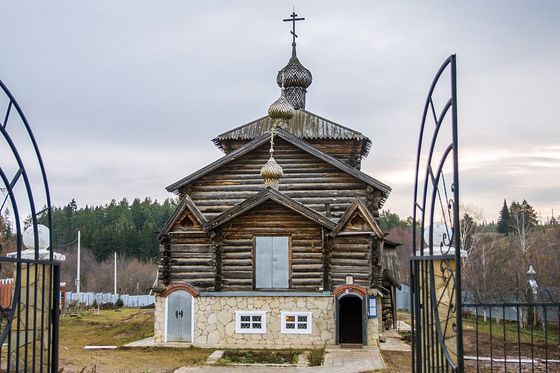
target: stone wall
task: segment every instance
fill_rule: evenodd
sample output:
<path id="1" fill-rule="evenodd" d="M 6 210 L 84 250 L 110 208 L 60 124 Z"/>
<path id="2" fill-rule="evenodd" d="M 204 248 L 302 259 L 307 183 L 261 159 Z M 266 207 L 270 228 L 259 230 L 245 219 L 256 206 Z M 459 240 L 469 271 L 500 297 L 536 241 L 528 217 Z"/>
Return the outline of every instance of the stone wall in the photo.
<path id="1" fill-rule="evenodd" d="M 194 345 L 202 347 L 243 347 L 298 348 L 320 347 L 325 344 L 334 344 L 336 332 L 334 309 L 334 298 L 329 296 L 302 296 L 290 297 L 259 296 L 247 297 L 242 296 L 234 297 L 224 296 L 214 297 L 207 296 L 195 298 L 195 330 Z M 267 317 L 266 334 L 237 334 L 235 326 L 235 311 L 248 311 L 249 310 L 267 311 Z M 295 311 L 312 312 L 312 334 L 281 334 L 280 315 L 281 311 Z"/>
<path id="2" fill-rule="evenodd" d="M 367 345 L 378 345 L 378 341 L 379 335 L 382 331 L 382 326 L 381 317 L 382 313 L 381 304 L 381 299 L 378 295 L 377 300 L 377 308 L 378 306 L 377 313 L 378 317 L 374 318 L 367 318 Z M 366 315 L 365 317 L 367 317 L 367 313 Z"/>
<path id="3" fill-rule="evenodd" d="M 155 299 L 155 311 L 154 320 L 155 318 L 154 327 L 154 337 L 156 343 L 164 343 L 165 317 L 165 303 L 166 297 L 156 296 Z"/>
<path id="4" fill-rule="evenodd" d="M 194 345 L 200 347 L 232 348 L 236 347 L 301 348 L 317 347 L 336 343 L 336 327 L 335 300 L 333 296 L 199 296 L 194 299 Z M 236 311 L 258 311 L 267 311 L 266 334 L 236 334 L 235 315 Z M 280 317 L 282 311 L 293 311 L 312 312 L 312 334 L 287 334 L 281 333 Z M 154 334 L 156 343 L 164 343 L 165 313 L 165 297 L 156 296 L 155 305 L 155 327 Z M 367 345 L 377 345 L 381 326 L 381 299 L 378 298 L 378 318 L 367 318 Z"/>

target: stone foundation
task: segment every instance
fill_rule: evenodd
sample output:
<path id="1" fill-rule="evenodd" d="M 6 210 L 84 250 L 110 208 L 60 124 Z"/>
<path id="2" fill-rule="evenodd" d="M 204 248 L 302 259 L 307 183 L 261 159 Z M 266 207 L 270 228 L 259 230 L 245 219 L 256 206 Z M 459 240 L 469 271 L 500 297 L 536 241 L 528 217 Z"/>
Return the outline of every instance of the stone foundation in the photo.
<path id="1" fill-rule="evenodd" d="M 198 347 L 221 348 L 247 347 L 254 348 L 300 348 L 321 347 L 326 344 L 331 345 L 336 344 L 336 322 L 335 307 L 336 301 L 333 296 L 315 296 L 305 295 L 283 296 L 222 296 L 202 295 L 193 299 L 194 303 L 194 338 L 193 345 Z M 312 334 L 289 334 L 281 333 L 281 311 L 291 311 L 312 312 Z M 236 333 L 236 324 L 235 315 L 236 311 L 266 311 L 266 333 L 261 334 L 243 333 Z M 155 302 L 155 343 L 164 342 L 165 319 L 165 297 L 157 296 Z M 377 345 L 381 324 L 379 320 L 381 313 L 380 306 L 378 312 L 379 318 L 367 318 L 367 345 Z M 381 304 L 380 298 L 377 305 Z"/>
<path id="2" fill-rule="evenodd" d="M 166 297 L 156 296 L 155 298 L 154 331 L 154 335 L 155 343 L 161 343 L 165 342 L 164 338 L 165 328 L 166 327 L 165 322 L 165 316 L 166 308 L 165 310 Z"/>
<path id="3" fill-rule="evenodd" d="M 334 309 L 334 298 L 329 296 L 297 296 L 275 297 L 271 296 L 235 297 L 224 296 L 216 297 L 197 297 L 195 305 L 195 330 L 194 345 L 202 347 L 229 347 L 238 346 L 249 347 L 292 348 L 319 347 L 325 344 L 334 344 L 336 331 Z M 248 311 L 249 310 L 267 311 L 267 318 L 266 333 L 258 334 L 236 333 L 235 322 L 235 311 Z M 312 334 L 281 334 L 280 311 L 293 311 L 312 312 Z M 203 318 L 198 315 L 208 315 Z"/>

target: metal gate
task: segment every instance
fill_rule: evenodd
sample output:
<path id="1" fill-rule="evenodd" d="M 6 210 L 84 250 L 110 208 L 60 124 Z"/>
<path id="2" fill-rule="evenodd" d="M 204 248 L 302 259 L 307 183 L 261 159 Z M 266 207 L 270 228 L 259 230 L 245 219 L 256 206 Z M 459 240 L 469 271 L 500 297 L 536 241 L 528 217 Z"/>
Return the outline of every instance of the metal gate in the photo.
<path id="1" fill-rule="evenodd" d="M 459 224 L 459 194 L 457 128 L 456 56 L 452 55 L 444 63 L 438 71 L 431 85 L 425 105 L 421 124 L 417 155 L 413 215 L 413 255 L 411 259 L 411 295 L 413 308 L 412 317 L 412 364 L 415 372 L 463 371 L 463 348 L 461 310 L 461 274 Z M 448 78 L 450 90 L 437 91 L 442 85 L 437 83 Z M 438 111 L 436 99 L 444 98 Z M 451 180 L 446 180 L 446 174 L 451 174 Z M 428 126 L 432 121 L 434 126 Z"/>
<path id="2" fill-rule="evenodd" d="M 461 260 L 462 256 L 460 234 L 458 151 L 456 56 L 452 55 L 441 66 L 431 84 L 425 104 L 421 123 L 417 155 L 413 215 L 413 253 L 410 264 L 412 318 L 412 367 L 414 372 L 505 372 L 509 370 L 539 372 L 560 371 L 560 303 L 537 299 L 536 284 L 525 300 L 519 298 L 501 303 L 485 303 L 463 291 L 461 287 Z M 468 328 L 463 331 L 463 321 L 467 322 Z M 530 268 L 528 274 L 534 276 L 535 272 Z"/>
<path id="3" fill-rule="evenodd" d="M 51 251 L 46 249 L 52 245 L 51 236 L 46 228 L 38 224 L 38 219 L 43 218 L 52 228 L 51 204 L 46 172 L 36 140 L 24 114 L 14 97 L 4 83 L 0 81 L 0 163 L 0 219 L 1 226 L 0 237 L 0 277 L 12 283 L 12 287 L 3 287 L 1 291 L 9 291 L 11 294 L 1 294 L 10 300 L 0 304 L 0 370 L 11 372 L 58 372 L 58 337 L 60 268 Z"/>

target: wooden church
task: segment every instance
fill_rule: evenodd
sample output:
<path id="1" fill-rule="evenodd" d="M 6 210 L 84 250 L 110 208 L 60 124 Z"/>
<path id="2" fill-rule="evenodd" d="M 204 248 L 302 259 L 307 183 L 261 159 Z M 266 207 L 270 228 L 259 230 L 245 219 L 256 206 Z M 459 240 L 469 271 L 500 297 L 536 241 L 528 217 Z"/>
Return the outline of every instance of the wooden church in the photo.
<path id="1" fill-rule="evenodd" d="M 379 211 L 391 191 L 390 187 L 360 170 L 361 162 L 370 152 L 371 140 L 363 134 L 306 110 L 306 95 L 313 76 L 300 62 L 296 54 L 295 23 L 297 15 L 292 14 L 293 32 L 292 55 L 287 65 L 278 72 L 277 82 L 282 94 L 269 108 L 268 115 L 218 135 L 212 142 L 226 154 L 222 158 L 168 186 L 166 190 L 180 195 L 180 205 L 160 233 L 160 262 L 156 301 L 155 342 L 185 341 L 200 347 L 266 347 L 275 348 L 321 346 L 328 344 L 377 344 L 380 331 L 395 321 L 394 290 L 399 285 L 395 267 L 395 243 L 386 240 L 379 226 Z"/>

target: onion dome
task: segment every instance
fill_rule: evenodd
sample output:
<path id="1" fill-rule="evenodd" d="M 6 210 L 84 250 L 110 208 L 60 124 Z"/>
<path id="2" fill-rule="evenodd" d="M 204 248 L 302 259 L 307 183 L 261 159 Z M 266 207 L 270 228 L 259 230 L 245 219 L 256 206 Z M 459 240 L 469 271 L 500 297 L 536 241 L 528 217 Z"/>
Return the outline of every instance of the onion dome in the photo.
<path id="1" fill-rule="evenodd" d="M 261 168 L 260 174 L 264 181 L 265 188 L 268 187 L 278 190 L 280 180 L 283 175 L 283 170 L 281 166 L 276 162 L 273 156 L 274 150 L 273 146 L 274 144 L 274 128 L 271 132 L 271 140 L 270 157 L 266 164 Z"/>
<path id="2" fill-rule="evenodd" d="M 300 87 L 306 89 L 311 85 L 312 81 L 312 75 L 310 71 L 302 65 L 297 56 L 294 49 L 291 57 L 287 65 L 278 72 L 277 79 L 277 83 L 280 87 L 282 83 L 282 73 L 284 76 L 284 87 Z"/>
<path id="3" fill-rule="evenodd" d="M 294 108 L 286 98 L 285 96 L 284 89 L 282 89 L 280 97 L 269 107 L 268 112 L 270 118 L 272 119 L 274 127 L 278 126 L 280 127 L 284 127 L 288 120 L 292 118 L 295 112 Z"/>
<path id="4" fill-rule="evenodd" d="M 292 50 L 292 56 L 287 65 L 278 72 L 277 81 L 278 86 L 282 86 L 282 80 L 283 78 L 283 83 L 286 90 L 286 98 L 296 110 L 305 109 L 306 89 L 312 84 L 312 75 L 310 71 L 302 65 L 296 54 L 295 44 Z"/>

